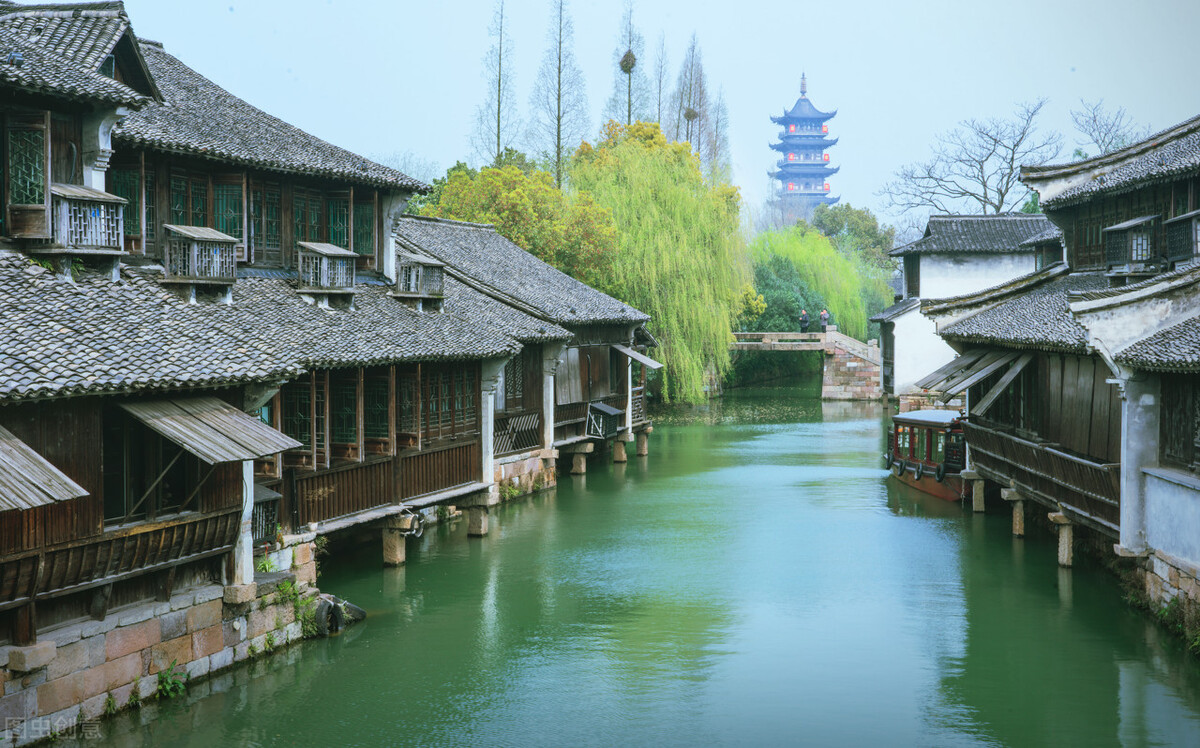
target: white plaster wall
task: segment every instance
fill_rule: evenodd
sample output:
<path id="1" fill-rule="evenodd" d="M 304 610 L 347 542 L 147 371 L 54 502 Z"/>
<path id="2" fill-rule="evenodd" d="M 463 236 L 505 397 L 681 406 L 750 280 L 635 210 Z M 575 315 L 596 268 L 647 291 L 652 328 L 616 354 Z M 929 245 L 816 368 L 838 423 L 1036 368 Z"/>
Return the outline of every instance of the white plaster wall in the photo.
<path id="1" fill-rule="evenodd" d="M 920 297 L 924 299 L 936 299 L 958 296 L 982 290 L 1035 271 L 1035 258 L 1032 252 L 989 255 L 921 255 L 920 260 Z"/>
<path id="2" fill-rule="evenodd" d="M 952 360 L 957 353 L 937 334 L 935 322 L 921 314 L 918 307 L 894 319 L 895 354 L 894 359 L 894 393 L 898 395 L 914 391 L 913 383 Z"/>
<path id="3" fill-rule="evenodd" d="M 1159 551 L 1196 566 L 1200 567 L 1200 533 L 1195 532 L 1200 526 L 1200 480 L 1181 474 L 1178 482 L 1165 479 L 1146 471 L 1145 476 L 1145 521 L 1147 541 L 1150 548 Z"/>

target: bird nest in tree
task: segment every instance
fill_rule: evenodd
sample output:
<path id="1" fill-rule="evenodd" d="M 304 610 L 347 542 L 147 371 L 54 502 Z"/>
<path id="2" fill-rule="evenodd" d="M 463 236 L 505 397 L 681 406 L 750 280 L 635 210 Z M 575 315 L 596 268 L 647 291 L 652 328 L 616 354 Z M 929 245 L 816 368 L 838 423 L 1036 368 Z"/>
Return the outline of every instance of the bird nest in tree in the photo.
<path id="1" fill-rule="evenodd" d="M 624 53 L 619 62 L 620 69 L 624 74 L 629 75 L 635 67 L 637 58 L 630 48 Z"/>

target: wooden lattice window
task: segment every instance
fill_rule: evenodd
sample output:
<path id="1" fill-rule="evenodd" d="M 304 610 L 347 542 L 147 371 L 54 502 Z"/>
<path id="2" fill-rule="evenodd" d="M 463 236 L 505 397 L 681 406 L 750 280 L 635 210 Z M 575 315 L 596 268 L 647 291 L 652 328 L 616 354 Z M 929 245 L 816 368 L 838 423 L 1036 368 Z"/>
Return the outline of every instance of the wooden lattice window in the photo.
<path id="1" fill-rule="evenodd" d="M 516 408 L 521 406 L 524 395 L 524 368 L 523 356 L 517 355 L 506 362 L 504 372 L 506 408 Z"/>
<path id="2" fill-rule="evenodd" d="M 281 199 L 280 190 L 277 185 L 266 185 L 253 189 L 251 199 L 251 237 L 255 262 L 261 264 L 279 267 L 283 265 L 281 229 Z"/>
<path id="3" fill-rule="evenodd" d="M 306 448 L 312 448 L 312 410 L 311 385 L 309 379 L 305 378 L 294 383 L 286 384 L 281 388 L 281 401 L 282 431 L 288 436 L 298 441 Z"/>
<path id="4" fill-rule="evenodd" d="M 374 439 L 389 439 L 389 381 L 387 377 L 375 376 L 366 379 L 364 383 L 364 437 Z"/>
<path id="5" fill-rule="evenodd" d="M 191 225 L 188 192 L 188 181 L 186 177 L 173 174 L 170 179 L 170 222 L 179 225 Z"/>
<path id="6" fill-rule="evenodd" d="M 239 239 L 243 239 L 243 224 L 244 218 L 242 184 L 218 183 L 213 186 L 214 216 L 214 228 L 221 232 Z"/>
<path id="7" fill-rule="evenodd" d="M 326 202 L 329 230 L 329 243 L 344 248 L 350 248 L 350 203 L 348 198 L 331 197 Z"/>
<path id="8" fill-rule="evenodd" d="M 1200 463 L 1197 442 L 1200 437 L 1200 395 L 1197 391 L 1195 375 L 1163 375 L 1161 380 L 1160 433 L 1160 462 L 1165 465 L 1200 472 Z"/>
<path id="9" fill-rule="evenodd" d="M 113 169 L 111 173 L 112 185 L 111 193 L 123 198 L 127 201 L 124 212 L 124 234 L 131 236 L 141 236 L 140 181 L 140 170 L 131 168 L 122 169 Z"/>
<path id="10" fill-rule="evenodd" d="M 355 202 L 353 213 L 353 249 L 356 254 L 373 257 L 375 248 L 375 215 L 373 202 Z"/>
<path id="11" fill-rule="evenodd" d="M 298 188 L 294 191 L 293 200 L 293 209 L 294 237 L 296 241 L 324 242 L 325 236 L 322 225 L 323 209 L 323 201 L 320 193 L 315 190 L 307 190 Z"/>
<path id="12" fill-rule="evenodd" d="M 332 441 L 339 443 L 357 443 L 357 382 L 342 378 L 334 381 L 331 387 L 331 419 Z"/>
<path id="13" fill-rule="evenodd" d="M 1167 260 L 1174 262 L 1188 261 L 1200 255 L 1200 211 L 1194 211 L 1190 213 L 1185 213 L 1165 223 L 1167 251 Z"/>
<path id="14" fill-rule="evenodd" d="M 420 412 L 420 398 L 419 383 L 415 373 L 402 373 L 397 376 L 397 429 L 399 433 L 416 435 L 421 425 Z"/>
<path id="15" fill-rule="evenodd" d="M 208 183 L 205 177 L 193 177 L 190 181 L 190 191 L 191 225 L 198 226 L 208 226 Z"/>
<path id="16" fill-rule="evenodd" d="M 207 175 L 189 175 L 185 173 L 172 173 L 170 184 L 170 222 L 176 225 L 209 226 L 208 196 L 209 195 Z"/>
<path id="17" fill-rule="evenodd" d="M 10 204 L 25 205 L 43 205 L 46 201 L 46 133 L 44 129 L 18 129 L 10 127 L 8 131 L 8 199 Z"/>
<path id="18" fill-rule="evenodd" d="M 145 223 L 144 234 L 147 241 L 152 241 L 156 238 L 157 220 L 157 202 L 155 188 L 155 176 L 153 170 L 147 169 L 144 174 L 145 188 L 144 196 L 145 200 Z"/>

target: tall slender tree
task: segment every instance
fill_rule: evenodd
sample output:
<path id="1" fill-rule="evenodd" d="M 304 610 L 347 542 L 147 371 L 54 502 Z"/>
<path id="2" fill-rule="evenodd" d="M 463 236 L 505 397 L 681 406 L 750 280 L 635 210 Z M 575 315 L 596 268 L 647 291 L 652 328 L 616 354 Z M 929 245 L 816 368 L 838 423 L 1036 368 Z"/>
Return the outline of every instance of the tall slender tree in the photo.
<path id="1" fill-rule="evenodd" d="M 505 0 L 498 0 L 489 33 L 494 40 L 483 60 L 484 75 L 487 83 L 487 92 L 476 113 L 476 125 L 472 134 L 472 144 L 475 155 L 484 164 L 497 163 L 506 148 L 512 146 L 521 128 L 521 123 L 517 115 L 511 60 L 512 56 L 512 42 L 506 31 Z"/>
<path id="2" fill-rule="evenodd" d="M 650 86 L 644 71 L 645 66 L 642 61 L 645 50 L 644 38 L 633 24 L 633 0 L 626 0 L 616 47 L 613 58 L 616 70 L 612 93 L 604 111 L 604 118 L 621 121 L 628 127 L 633 121 L 646 119 L 649 113 Z"/>
<path id="3" fill-rule="evenodd" d="M 666 47 L 665 33 L 660 32 L 659 40 L 656 52 L 653 74 L 654 78 L 653 82 L 655 102 L 655 122 L 664 125 L 664 106 L 667 102 L 668 94 L 666 90 L 669 72 L 668 58 Z"/>
<path id="4" fill-rule="evenodd" d="M 582 140 L 588 127 L 587 103 L 583 76 L 575 60 L 573 52 L 573 25 L 567 11 L 566 0 L 552 0 L 550 23 L 547 36 L 549 44 L 542 61 L 531 97 L 531 120 L 527 137 L 533 150 L 549 164 L 557 187 L 562 187 L 567 164 L 571 155 Z"/>

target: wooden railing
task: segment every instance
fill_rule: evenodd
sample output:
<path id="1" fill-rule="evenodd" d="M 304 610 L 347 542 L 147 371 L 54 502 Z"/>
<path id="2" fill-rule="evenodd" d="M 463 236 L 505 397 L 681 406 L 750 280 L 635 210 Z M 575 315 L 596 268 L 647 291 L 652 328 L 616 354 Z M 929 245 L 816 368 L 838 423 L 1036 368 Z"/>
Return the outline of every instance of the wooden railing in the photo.
<path id="1" fill-rule="evenodd" d="M 1064 452 L 1048 444 L 1040 444 L 974 423 L 966 423 L 964 429 L 972 465 L 998 479 L 1015 481 L 1018 485 L 1035 492 L 1045 501 L 1060 503 L 1113 532 L 1120 532 L 1120 464 L 1104 464 Z"/>
<path id="2" fill-rule="evenodd" d="M 406 454 L 401 457 L 399 482 L 401 499 L 407 499 L 481 480 L 481 462 L 479 441 Z"/>
<path id="3" fill-rule="evenodd" d="M 116 582 L 127 578 L 228 552 L 234 547 L 240 527 L 240 509 L 204 515 L 183 515 L 175 519 L 117 529 L 84 541 L 75 541 L 4 559 L 0 564 L 0 610 L 21 606 L 36 599 L 49 598 Z"/>
<path id="4" fill-rule="evenodd" d="M 495 455 L 500 456 L 540 448 L 542 439 L 542 416 L 540 411 L 526 411 L 518 413 L 512 413 L 496 416 L 493 434 Z"/>
<path id="5" fill-rule="evenodd" d="M 98 249 L 119 251 L 123 249 L 123 204 L 88 199 L 84 197 L 70 197 L 54 194 L 52 212 L 53 234 L 55 243 L 64 247 L 83 249 Z"/>
<path id="6" fill-rule="evenodd" d="M 646 410 L 645 395 L 645 387 L 639 386 L 633 388 L 632 392 L 631 421 L 633 425 L 639 425 L 648 422 Z"/>
<path id="7" fill-rule="evenodd" d="M 296 522 L 299 527 L 352 514 L 379 506 L 393 503 L 393 457 L 387 456 L 313 472 L 296 474 L 290 496 Z"/>

